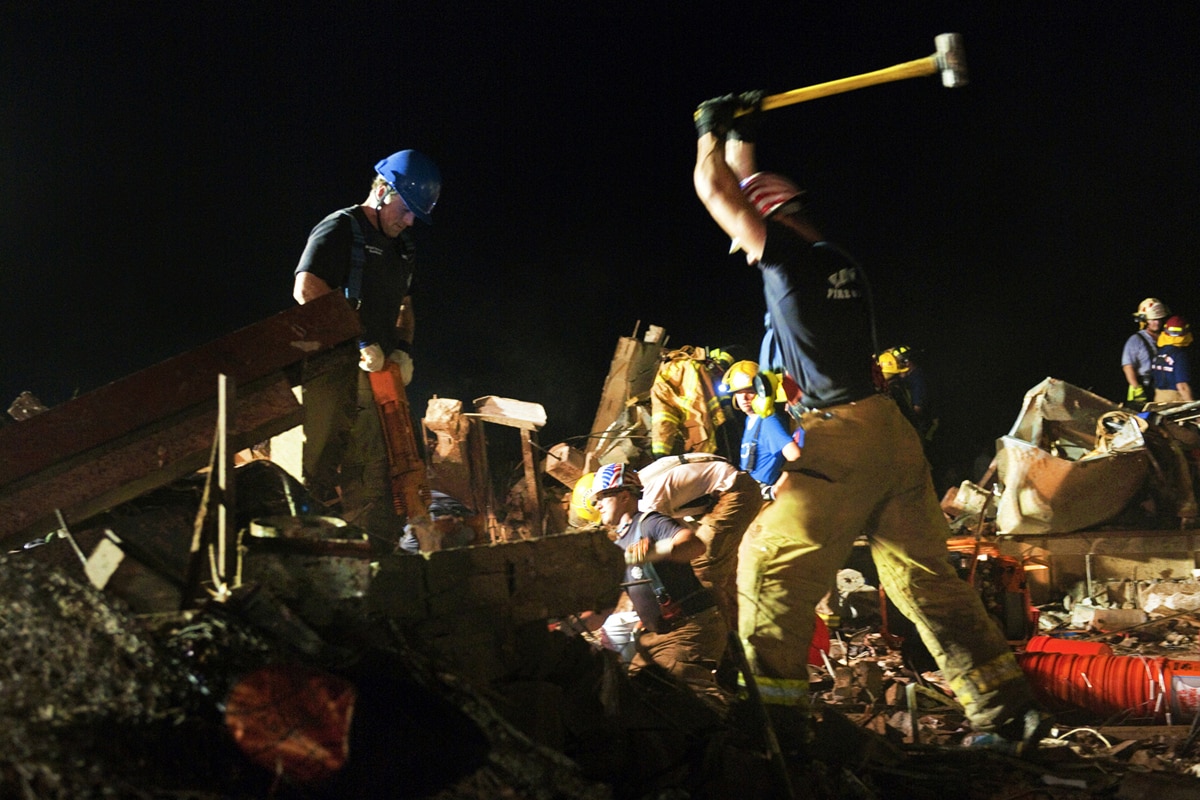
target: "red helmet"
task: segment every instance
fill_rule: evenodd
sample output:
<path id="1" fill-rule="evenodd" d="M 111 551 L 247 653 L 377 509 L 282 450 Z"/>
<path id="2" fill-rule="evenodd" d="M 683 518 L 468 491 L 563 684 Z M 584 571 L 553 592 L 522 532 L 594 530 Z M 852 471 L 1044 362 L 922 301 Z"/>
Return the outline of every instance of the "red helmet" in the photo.
<path id="1" fill-rule="evenodd" d="M 1190 332 L 1190 326 L 1184 317 L 1177 315 L 1168 318 L 1164 326 L 1163 331 L 1167 336 L 1174 337 L 1182 337 L 1186 335 Z"/>
<path id="2" fill-rule="evenodd" d="M 743 180 L 740 185 L 743 193 L 764 219 L 778 210 L 785 204 L 803 194 L 802 190 L 784 176 L 775 173 L 758 172 Z"/>

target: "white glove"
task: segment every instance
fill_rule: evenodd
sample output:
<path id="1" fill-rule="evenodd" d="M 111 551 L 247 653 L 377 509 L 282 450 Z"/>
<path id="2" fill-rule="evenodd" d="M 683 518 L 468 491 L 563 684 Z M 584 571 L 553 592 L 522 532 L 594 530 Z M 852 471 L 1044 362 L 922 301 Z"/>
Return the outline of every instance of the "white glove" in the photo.
<path id="1" fill-rule="evenodd" d="M 373 343 L 361 348 L 360 349 L 360 359 L 359 366 L 363 371 L 370 372 L 380 372 L 384 367 L 386 362 L 382 349 L 377 343 Z"/>
<path id="2" fill-rule="evenodd" d="M 661 540 L 652 542 L 647 539 L 640 539 L 629 546 L 625 553 L 625 560 L 628 565 L 636 565 L 646 561 L 655 562 L 663 560 L 670 556 L 673 550 L 673 540 Z"/>
<path id="3" fill-rule="evenodd" d="M 404 385 L 409 385 L 412 379 L 414 368 L 414 364 L 412 358 L 407 352 L 398 349 L 389 354 L 389 359 L 399 365 Z"/>

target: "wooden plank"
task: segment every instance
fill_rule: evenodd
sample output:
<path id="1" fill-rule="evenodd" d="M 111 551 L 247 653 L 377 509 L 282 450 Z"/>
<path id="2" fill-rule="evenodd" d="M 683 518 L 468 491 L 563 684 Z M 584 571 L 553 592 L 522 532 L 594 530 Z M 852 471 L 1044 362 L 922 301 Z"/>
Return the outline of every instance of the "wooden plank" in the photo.
<path id="1" fill-rule="evenodd" d="M 544 407 L 536 403 L 492 396 L 485 396 L 474 400 L 475 410 L 474 416 L 492 423 L 529 430 L 538 430 L 546 424 L 547 418 Z"/>
<path id="2" fill-rule="evenodd" d="M 1097 728 L 1103 736 L 1125 740 L 1178 740 L 1186 738 L 1191 732 L 1191 725 L 1149 725 L 1145 726 L 1104 726 Z"/>
<path id="3" fill-rule="evenodd" d="M 621 337 L 618 341 L 602 391 L 601 398 L 585 450 L 593 453 L 604 441 L 596 435 L 603 432 L 624 410 L 629 399 L 650 390 L 657 372 L 663 347 L 658 341 L 649 342 L 630 337 Z"/>
<path id="4" fill-rule="evenodd" d="M 520 431 L 526 489 L 525 496 L 526 512 L 534 537 L 544 535 L 543 512 L 543 494 L 539 467 L 540 463 L 534 452 L 535 434 L 527 430 Z"/>
<path id="5" fill-rule="evenodd" d="M 469 472 L 470 495 L 473 509 L 484 514 L 489 541 L 494 542 L 500 540 L 500 527 L 496 518 L 494 494 L 490 471 L 485 430 L 483 420 L 471 419 L 468 415 L 464 414 L 468 422 L 467 449 L 467 461 Z"/>
<path id="6" fill-rule="evenodd" d="M 188 352 L 114 382 L 16 424 L 0 428 L 0 496 L 9 484 L 37 473 L 53 465 L 214 398 L 218 374 L 226 374 L 243 386 L 352 338 L 361 331 L 357 316 L 340 295 L 330 294 L 305 305 L 299 305 Z"/>
<path id="7" fill-rule="evenodd" d="M 218 419 L 215 377 L 210 401 L 182 416 L 65 462 L 50 474 L 22 482 L 15 490 L 0 494 L 0 543 L 22 536 L 32 538 L 59 528 L 54 509 L 61 509 L 70 525 L 192 473 L 207 465 Z M 286 378 L 278 376 L 241 391 L 236 406 L 236 423 L 229 431 L 229 448 L 232 453 L 301 423 L 303 414 Z"/>

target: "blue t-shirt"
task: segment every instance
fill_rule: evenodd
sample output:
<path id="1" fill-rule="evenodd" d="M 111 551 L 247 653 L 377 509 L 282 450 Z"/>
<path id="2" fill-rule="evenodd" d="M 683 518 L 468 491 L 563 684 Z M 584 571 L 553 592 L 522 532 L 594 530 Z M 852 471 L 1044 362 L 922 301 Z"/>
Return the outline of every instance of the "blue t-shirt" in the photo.
<path id="1" fill-rule="evenodd" d="M 1147 330 L 1141 330 L 1130 336 L 1125 343 L 1122 353 L 1122 365 L 1132 365 L 1139 380 L 1144 384 L 1149 382 L 1152 377 L 1152 363 L 1157 351 L 1155 335 Z"/>
<path id="2" fill-rule="evenodd" d="M 1154 378 L 1154 385 L 1155 389 L 1176 390 L 1177 384 L 1184 383 L 1191 384 L 1190 375 L 1190 354 L 1187 349 L 1176 345 L 1165 345 L 1160 347 L 1152 365 L 1152 374 Z"/>
<path id="3" fill-rule="evenodd" d="M 784 423 L 777 414 L 764 418 L 754 414 L 748 417 L 742 438 L 740 456 L 740 468 L 762 484 L 773 485 L 781 473 L 784 460 L 782 450 L 792 439 Z"/>
<path id="4" fill-rule="evenodd" d="M 773 343 L 784 366 L 802 390 L 806 407 L 819 408 L 860 400 L 874 393 L 872 370 L 873 343 L 869 290 L 865 274 L 849 255 L 830 242 L 809 243 L 781 223 L 766 220 L 767 234 L 762 258 L 757 265 L 761 272 Z"/>

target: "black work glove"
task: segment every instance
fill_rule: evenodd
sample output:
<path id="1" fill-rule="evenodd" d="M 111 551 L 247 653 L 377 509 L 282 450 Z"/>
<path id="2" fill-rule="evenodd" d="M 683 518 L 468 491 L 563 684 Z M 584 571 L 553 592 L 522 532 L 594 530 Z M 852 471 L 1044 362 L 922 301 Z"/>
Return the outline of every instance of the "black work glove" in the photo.
<path id="1" fill-rule="evenodd" d="M 728 139 L 739 140 L 748 143 L 754 143 L 761 117 L 762 103 L 766 95 L 764 90 L 751 90 L 743 92 L 736 96 L 737 109 L 740 113 L 733 117 L 731 126 L 728 132 Z"/>
<path id="2" fill-rule="evenodd" d="M 738 107 L 738 100 L 734 95 L 729 94 L 703 101 L 697 108 L 694 117 L 698 138 L 710 132 L 719 139 L 724 139 L 732 127 L 734 114 Z"/>

